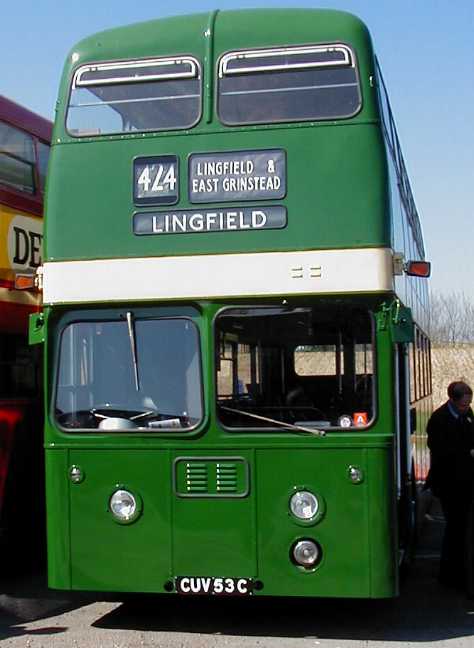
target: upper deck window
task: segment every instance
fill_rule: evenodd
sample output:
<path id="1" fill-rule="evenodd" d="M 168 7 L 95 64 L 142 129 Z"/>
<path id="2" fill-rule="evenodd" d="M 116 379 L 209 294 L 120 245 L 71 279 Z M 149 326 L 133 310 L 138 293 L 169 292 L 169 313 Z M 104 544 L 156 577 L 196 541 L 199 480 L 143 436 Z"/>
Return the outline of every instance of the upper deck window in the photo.
<path id="1" fill-rule="evenodd" d="M 350 48 L 340 43 L 322 46 L 288 47 L 275 49 L 231 52 L 224 55 L 219 63 L 218 110 L 220 119 L 227 125 L 236 125 L 345 118 L 352 116 L 360 109 L 361 97 L 354 55 Z"/>
<path id="2" fill-rule="evenodd" d="M 44 192 L 46 180 L 47 170 L 50 152 L 50 146 L 42 142 L 37 142 L 38 160 L 38 171 L 41 191 Z"/>
<path id="3" fill-rule="evenodd" d="M 198 62 L 190 57 L 171 58 L 84 65 L 77 69 L 74 75 L 67 115 L 67 128 L 70 134 L 77 137 L 143 131 L 154 131 L 189 128 L 199 120 L 201 106 L 201 91 L 200 70 Z"/>
<path id="4" fill-rule="evenodd" d="M 32 137 L 26 133 L 5 123 L 0 122 L 0 183 L 26 193 L 33 194 L 35 190 L 34 173 L 35 158 L 34 145 L 34 141 Z"/>

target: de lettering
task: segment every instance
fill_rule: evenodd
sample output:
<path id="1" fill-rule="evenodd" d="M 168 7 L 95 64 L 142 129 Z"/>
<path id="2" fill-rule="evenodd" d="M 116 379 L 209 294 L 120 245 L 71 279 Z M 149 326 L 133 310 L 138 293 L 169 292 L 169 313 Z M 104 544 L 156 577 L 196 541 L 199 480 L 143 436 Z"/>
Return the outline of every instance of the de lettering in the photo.
<path id="1" fill-rule="evenodd" d="M 32 268 L 38 268 L 41 264 L 41 249 L 42 235 L 36 232 L 31 231 L 27 231 L 19 227 L 13 226 L 15 239 L 14 248 L 14 254 L 13 263 L 20 265 L 27 265 Z"/>

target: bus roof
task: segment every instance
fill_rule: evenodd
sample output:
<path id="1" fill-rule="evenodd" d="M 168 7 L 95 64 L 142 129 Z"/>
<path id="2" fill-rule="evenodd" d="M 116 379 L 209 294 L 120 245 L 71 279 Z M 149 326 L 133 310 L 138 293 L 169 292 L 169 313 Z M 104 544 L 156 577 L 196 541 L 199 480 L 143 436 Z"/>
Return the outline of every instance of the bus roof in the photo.
<path id="1" fill-rule="evenodd" d="M 51 138 L 52 128 L 52 122 L 0 94 L 0 120 L 27 131 L 33 135 L 45 141 L 49 142 Z"/>
<path id="2" fill-rule="evenodd" d="M 353 43 L 363 39 L 365 45 L 371 39 L 365 24 L 357 17 L 347 12 L 324 9 L 288 9 L 269 8 L 265 9 L 219 10 L 211 12 L 162 18 L 112 29 L 97 33 L 78 42 L 72 49 L 66 63 L 65 78 L 69 78 L 70 70 L 83 62 L 98 60 L 117 60 L 135 57 L 139 58 L 174 53 L 178 42 L 182 43 L 183 52 L 193 52 L 201 49 L 210 36 L 220 42 L 213 41 L 217 50 L 222 51 L 244 47 L 260 47 L 294 43 L 299 44 L 350 39 Z"/>

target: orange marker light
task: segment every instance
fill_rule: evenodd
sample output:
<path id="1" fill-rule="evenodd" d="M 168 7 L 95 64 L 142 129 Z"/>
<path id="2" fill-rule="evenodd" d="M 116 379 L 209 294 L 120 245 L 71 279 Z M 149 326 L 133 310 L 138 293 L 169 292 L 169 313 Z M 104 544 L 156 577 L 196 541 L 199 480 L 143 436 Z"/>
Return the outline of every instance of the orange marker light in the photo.
<path id="1" fill-rule="evenodd" d="M 35 276 L 30 274 L 27 275 L 17 274 L 15 276 L 14 288 L 18 290 L 27 290 L 36 289 L 35 280 Z"/>

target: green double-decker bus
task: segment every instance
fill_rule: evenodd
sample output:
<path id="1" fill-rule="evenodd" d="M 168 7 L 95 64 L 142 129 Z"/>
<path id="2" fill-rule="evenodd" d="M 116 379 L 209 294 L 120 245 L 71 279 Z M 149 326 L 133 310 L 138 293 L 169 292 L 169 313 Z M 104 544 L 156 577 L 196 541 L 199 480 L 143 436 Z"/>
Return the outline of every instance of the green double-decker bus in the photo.
<path id="1" fill-rule="evenodd" d="M 350 14 L 321 10 L 248 10 L 217 12 L 162 19 L 103 32 L 80 42 L 69 54 L 62 79 L 53 136 L 45 228 L 45 261 L 42 269 L 44 311 L 31 319 L 31 339 L 45 343 L 47 508 L 50 587 L 68 590 L 224 595 L 391 597 L 398 593 L 398 566 L 413 544 L 417 492 L 428 466 L 424 430 L 431 389 L 425 254 L 419 221 L 388 100 L 367 28 Z"/>

